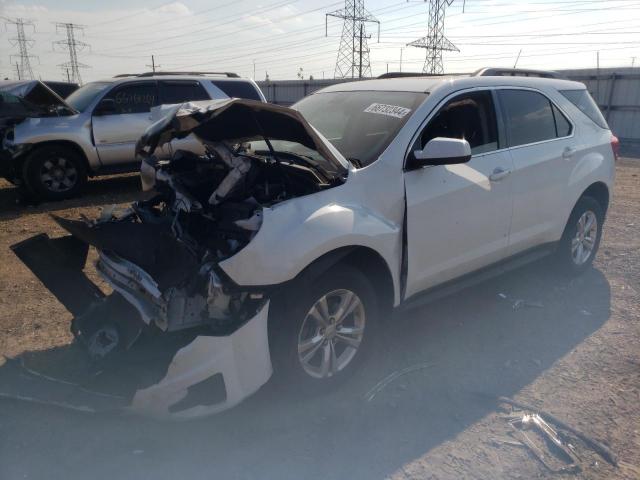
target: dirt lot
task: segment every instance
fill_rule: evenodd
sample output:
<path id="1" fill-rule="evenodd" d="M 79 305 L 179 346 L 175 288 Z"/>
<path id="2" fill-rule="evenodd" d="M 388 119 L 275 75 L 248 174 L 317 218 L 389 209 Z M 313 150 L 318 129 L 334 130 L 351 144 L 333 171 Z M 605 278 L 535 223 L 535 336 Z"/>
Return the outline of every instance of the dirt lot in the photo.
<path id="1" fill-rule="evenodd" d="M 640 180 L 640 161 L 626 160 L 619 163 L 617 185 L 602 244 L 594 269 L 573 282 L 553 274 L 548 261 L 514 272 L 395 319 L 385 326 L 386 345 L 356 380 L 330 396 L 302 399 L 284 395 L 269 385 L 237 408 L 215 417 L 184 423 L 159 423 L 137 418 L 84 414 L 12 400 L 0 400 L 0 479 L 85 479 L 142 478 L 373 479 L 554 478 L 526 449 L 512 441 L 505 415 L 491 398 L 503 395 L 535 405 L 609 445 L 619 458 L 620 468 L 614 468 L 579 443 L 583 472 L 569 477 L 592 479 L 640 479 Z M 102 204 L 127 203 L 137 196 L 138 178 L 131 176 L 92 181 L 84 199 L 27 208 L 16 204 L 17 191 L 6 184 L 0 184 L 0 353 L 12 357 L 24 354 L 52 364 L 71 339 L 68 329 L 70 316 L 8 249 L 11 244 L 43 231 L 53 235 L 63 232 L 46 216 L 50 211 L 69 217 L 94 214 Z M 399 378 L 367 402 L 363 396 L 382 378 L 403 368 L 424 363 L 428 366 Z M 516 299 L 542 303 L 542 308 L 512 308 Z"/>

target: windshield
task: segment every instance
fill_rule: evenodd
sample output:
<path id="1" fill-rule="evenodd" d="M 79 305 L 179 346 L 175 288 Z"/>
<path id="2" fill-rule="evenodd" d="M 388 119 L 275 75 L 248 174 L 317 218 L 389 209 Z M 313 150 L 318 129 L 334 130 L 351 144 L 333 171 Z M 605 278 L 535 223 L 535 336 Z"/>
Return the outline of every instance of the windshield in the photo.
<path id="1" fill-rule="evenodd" d="M 66 103 L 78 111 L 83 111 L 92 103 L 94 99 L 111 85 L 111 82 L 92 82 L 81 87 L 66 98 Z"/>
<path id="2" fill-rule="evenodd" d="M 363 91 L 316 93 L 303 99 L 292 107 L 302 113 L 306 120 L 331 142 L 343 156 L 355 164 L 363 167 L 373 163 L 390 143 L 418 105 L 423 102 L 428 94 L 412 92 Z"/>

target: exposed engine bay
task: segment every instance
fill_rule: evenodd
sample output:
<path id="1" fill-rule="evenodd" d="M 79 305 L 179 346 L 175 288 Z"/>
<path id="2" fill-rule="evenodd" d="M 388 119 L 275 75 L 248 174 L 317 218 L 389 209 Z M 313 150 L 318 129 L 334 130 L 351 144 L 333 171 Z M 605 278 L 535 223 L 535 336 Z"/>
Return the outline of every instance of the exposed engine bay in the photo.
<path id="1" fill-rule="evenodd" d="M 200 382 L 221 372 L 228 399 L 237 402 L 260 387 L 270 376 L 266 322 L 271 287 L 245 287 L 235 284 L 217 265 L 249 244 L 261 228 L 263 210 L 279 203 L 340 185 L 346 173 L 319 137 L 297 112 L 281 107 L 245 100 L 234 99 L 210 102 L 203 106 L 187 104 L 171 109 L 161 120 L 151 126 L 135 147 L 141 162 L 141 179 L 148 196 L 125 209 L 106 208 L 97 219 L 72 220 L 53 217 L 71 236 L 52 239 L 42 234 L 12 247 L 21 260 L 35 273 L 74 316 L 71 329 L 79 344 L 85 347 L 92 362 L 102 370 L 124 353 L 158 335 L 176 335 L 176 353 L 171 364 L 159 367 L 167 376 L 157 385 L 145 388 L 168 409 L 167 399 L 183 400 L 188 391 L 169 376 L 178 371 L 184 380 L 184 364 L 174 365 L 180 355 L 209 362 L 215 353 L 200 350 L 206 345 L 222 348 L 226 353 L 202 376 L 201 366 L 193 365 Z M 167 161 L 154 156 L 157 147 L 192 134 L 204 145 L 204 155 L 178 149 Z M 114 291 L 106 296 L 83 273 L 89 245 L 98 249 L 97 271 Z M 260 365 L 237 365 L 238 351 L 252 350 Z M 134 397 L 153 403 L 149 396 L 134 390 Z M 253 379 L 250 385 L 239 381 L 238 374 Z M 238 344 L 238 339 L 247 337 L 251 345 Z M 148 407 L 161 414 L 156 404 Z M 165 383 L 170 390 L 157 389 Z M 227 371 L 220 371 L 220 365 L 227 365 Z M 228 392 L 235 382 L 236 392 Z M 55 259 L 43 264 L 42 258 Z"/>

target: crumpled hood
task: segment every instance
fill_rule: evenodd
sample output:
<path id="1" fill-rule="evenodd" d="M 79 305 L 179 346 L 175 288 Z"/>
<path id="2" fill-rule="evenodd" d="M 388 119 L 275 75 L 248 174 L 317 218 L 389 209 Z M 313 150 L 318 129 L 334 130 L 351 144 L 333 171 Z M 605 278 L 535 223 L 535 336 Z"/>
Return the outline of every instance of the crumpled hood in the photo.
<path id="1" fill-rule="evenodd" d="M 0 118 L 11 118 L 17 120 L 28 118 L 36 118 L 56 116 L 60 115 L 63 111 L 67 114 L 74 114 L 78 112 L 70 106 L 59 96 L 52 90 L 40 81 L 34 80 L 32 81 L 0 81 Z"/>
<path id="2" fill-rule="evenodd" d="M 326 160 L 326 164 L 317 166 L 332 175 L 347 173 L 348 164 L 342 159 L 328 146 L 328 142 L 306 121 L 300 112 L 286 107 L 250 100 L 233 98 L 208 101 L 187 103 L 167 108 L 165 116 L 150 126 L 138 142 L 135 155 L 147 156 L 173 139 L 185 137 L 192 133 L 202 141 L 211 142 L 221 141 L 238 143 L 259 140 L 265 137 L 271 140 L 281 140 L 295 142 L 317 151 Z"/>

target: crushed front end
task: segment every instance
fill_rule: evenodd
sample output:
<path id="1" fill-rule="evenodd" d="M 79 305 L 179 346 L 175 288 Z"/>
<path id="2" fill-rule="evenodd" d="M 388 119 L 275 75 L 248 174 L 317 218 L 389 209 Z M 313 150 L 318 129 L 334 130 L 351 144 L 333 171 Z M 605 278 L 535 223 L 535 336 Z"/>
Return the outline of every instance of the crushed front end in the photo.
<path id="1" fill-rule="evenodd" d="M 12 247 L 15 253 L 74 316 L 70 330 L 89 356 L 91 369 L 99 375 L 131 376 L 118 394 L 126 399 L 127 408 L 160 417 L 190 417 L 213 413 L 231 407 L 259 389 L 271 376 L 267 328 L 270 296 L 279 286 L 237 286 L 218 265 L 250 243 L 261 229 L 263 209 L 288 200 L 342 184 L 340 163 L 327 167 L 314 162 L 313 153 L 326 161 L 330 155 L 310 127 L 291 110 L 244 100 L 231 99 L 199 107 L 188 105 L 173 110 L 149 129 L 136 148 L 141 162 L 141 179 L 148 196 L 125 209 L 105 208 L 98 219 L 71 220 L 53 217 L 71 235 L 53 239 L 41 234 Z M 178 149 L 168 161 L 154 157 L 157 147 L 192 133 L 205 148 L 203 156 Z M 113 291 L 107 296 L 84 274 L 90 245 L 97 250 L 96 270 Z M 148 364 L 149 372 L 139 369 Z"/>

